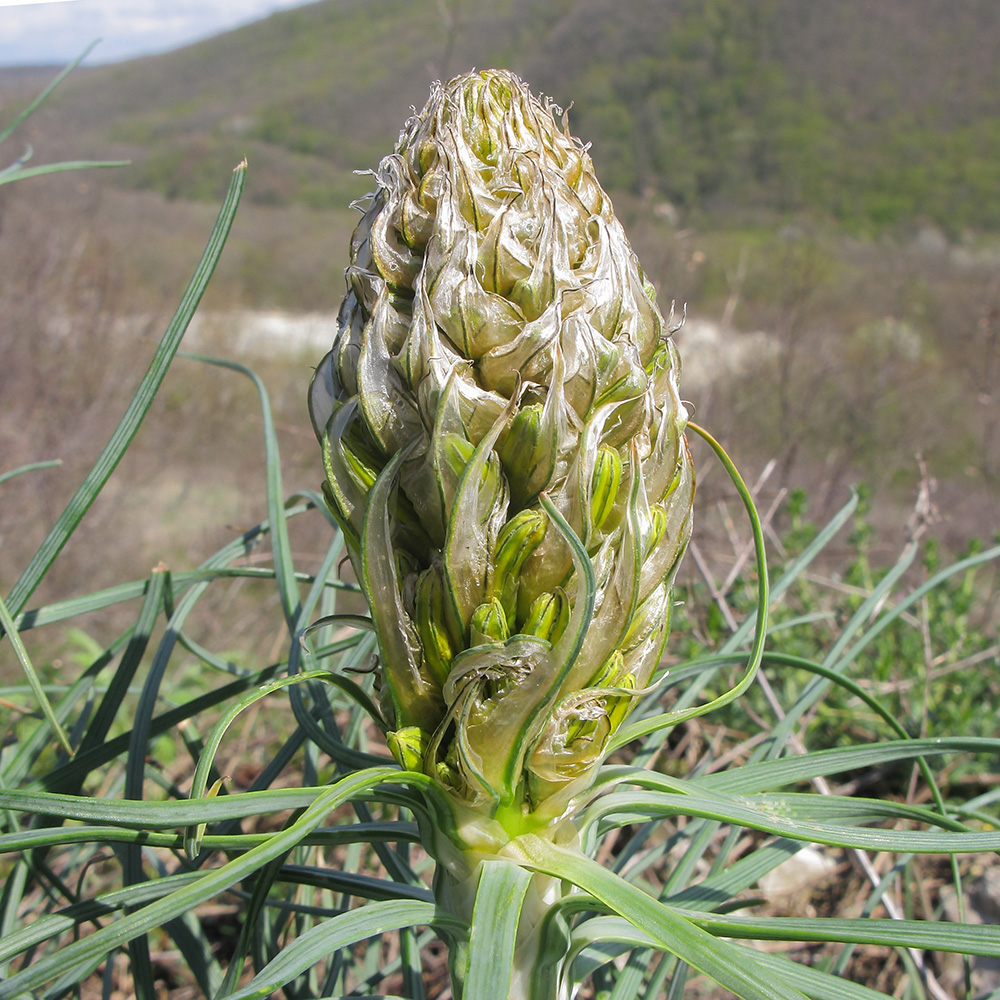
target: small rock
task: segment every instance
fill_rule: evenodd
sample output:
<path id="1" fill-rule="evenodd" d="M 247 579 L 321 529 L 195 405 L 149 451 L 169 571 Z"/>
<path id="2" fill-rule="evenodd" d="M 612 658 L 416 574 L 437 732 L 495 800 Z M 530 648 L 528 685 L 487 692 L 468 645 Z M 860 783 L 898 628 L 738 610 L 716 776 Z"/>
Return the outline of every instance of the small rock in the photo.
<path id="1" fill-rule="evenodd" d="M 836 860 L 816 847 L 809 846 L 802 849 L 761 878 L 758 884 L 765 895 L 770 896 L 786 895 L 807 889 L 832 872 L 837 866 Z"/>

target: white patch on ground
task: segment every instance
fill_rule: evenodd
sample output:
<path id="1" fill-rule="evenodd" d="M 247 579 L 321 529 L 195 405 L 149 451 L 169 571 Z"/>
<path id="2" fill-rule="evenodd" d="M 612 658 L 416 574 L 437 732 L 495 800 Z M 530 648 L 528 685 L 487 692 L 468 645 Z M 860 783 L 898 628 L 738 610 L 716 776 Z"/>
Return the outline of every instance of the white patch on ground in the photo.
<path id="1" fill-rule="evenodd" d="M 208 353 L 222 353 L 229 358 L 244 359 L 307 356 L 318 360 L 330 350 L 337 329 L 336 312 L 291 313 L 278 310 L 233 310 L 196 312 L 184 339 L 183 348 Z M 723 327 L 712 320 L 689 317 L 675 336 L 682 361 L 682 384 L 685 390 L 703 390 L 718 378 L 735 375 L 775 356 L 778 348 L 776 338 L 765 332 L 744 332 Z M 152 324 L 150 317 L 130 316 L 115 323 L 115 332 L 130 335 L 145 331 L 157 336 L 166 323 Z M 67 335 L 71 320 L 67 317 L 60 321 L 57 317 L 50 320 L 50 334 L 58 338 Z"/>
<path id="2" fill-rule="evenodd" d="M 802 849 L 762 877 L 758 883 L 765 896 L 772 897 L 796 893 L 817 883 L 833 871 L 837 866 L 837 860 L 812 845 Z"/>
<path id="3" fill-rule="evenodd" d="M 335 313 L 312 313 L 294 314 L 278 311 L 244 311 L 196 313 L 185 337 L 185 345 L 195 349 L 224 348 L 230 356 L 279 358 L 283 355 L 309 354 L 315 356 L 317 361 L 330 350 L 337 328 Z"/>
<path id="4" fill-rule="evenodd" d="M 246 311 L 198 313 L 194 318 L 186 338 L 188 346 L 224 345 L 236 355 L 276 357 L 286 353 L 310 352 L 322 356 L 331 346 L 336 330 L 336 313 L 313 313 L 295 314 L 278 311 Z M 774 337 L 764 332 L 742 332 L 723 328 L 712 320 L 688 318 L 675 336 L 682 356 L 684 386 L 701 387 L 721 376 L 735 374 L 774 355 L 777 345 Z"/>

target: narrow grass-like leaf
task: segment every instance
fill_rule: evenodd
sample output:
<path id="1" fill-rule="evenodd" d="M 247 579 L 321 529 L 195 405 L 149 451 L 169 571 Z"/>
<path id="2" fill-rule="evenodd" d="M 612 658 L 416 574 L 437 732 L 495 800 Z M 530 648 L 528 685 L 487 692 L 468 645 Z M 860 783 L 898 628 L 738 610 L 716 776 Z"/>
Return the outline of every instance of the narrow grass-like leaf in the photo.
<path id="1" fill-rule="evenodd" d="M 0 185 L 38 176 L 67 171 L 97 168 L 108 168 L 129 166 L 132 162 L 127 160 L 109 161 L 65 161 L 28 168 L 19 166 L 15 169 L 0 171 Z"/>
<path id="2" fill-rule="evenodd" d="M 187 618 L 209 585 L 210 579 L 191 586 L 176 606 L 167 624 L 166 630 L 150 666 L 135 713 L 135 723 L 130 734 L 126 767 L 126 797 L 138 797 L 141 791 L 145 767 L 145 759 L 160 687 L 179 635 L 183 629 Z M 230 543 L 203 565 L 207 568 L 225 565 L 236 557 L 240 550 Z"/>
<path id="3" fill-rule="evenodd" d="M 185 632 L 180 632 L 178 636 L 178 644 L 193 655 L 205 665 L 224 674 L 241 677 L 245 677 L 250 674 L 250 670 L 240 666 L 225 657 L 217 655 L 202 645 Z"/>
<path id="4" fill-rule="evenodd" d="M 370 904 L 340 915 L 314 927 L 289 945 L 245 986 L 230 995 L 230 1000 L 264 1000 L 294 978 L 337 950 L 393 930 L 423 924 L 448 929 L 455 934 L 462 934 L 466 930 L 463 924 L 431 903 L 399 900 Z"/>
<path id="5" fill-rule="evenodd" d="M 775 602 L 799 579 L 809 565 L 822 554 L 833 539 L 849 521 L 856 509 L 859 501 L 857 493 L 852 491 L 850 499 L 829 521 L 800 555 L 793 560 L 777 580 L 770 585 L 770 600 Z M 752 633 L 756 623 L 756 618 L 747 617 L 718 650 L 719 655 L 727 655 L 742 649 Z M 674 710 L 682 710 L 695 701 L 704 685 L 708 684 L 718 669 L 710 668 L 702 679 L 702 684 L 689 686 L 680 693 Z M 656 751 L 665 736 L 665 731 L 646 738 L 637 763 L 643 763 L 646 756 Z M 659 715 L 661 711 L 656 700 L 649 699 L 644 709 L 635 713 L 636 722 L 646 714 Z"/>
<path id="6" fill-rule="evenodd" d="M 355 897 L 368 900 L 412 899 L 428 902 L 433 901 L 433 894 L 424 886 L 372 876 L 304 865 L 287 864 L 283 866 L 278 874 L 280 881 L 342 893 Z"/>
<path id="7" fill-rule="evenodd" d="M 780 597 L 797 581 L 801 579 L 803 574 L 810 564 L 826 551 L 830 543 L 849 521 L 856 511 L 859 501 L 859 497 L 856 491 L 852 489 L 848 500 L 816 535 L 806 548 L 787 565 L 779 578 L 771 585 L 771 596 L 773 601 Z"/>
<path id="8" fill-rule="evenodd" d="M 125 797 L 131 799 L 143 799 L 148 724 L 154 714 L 153 703 L 159 688 L 159 681 L 166 658 L 161 652 L 167 643 L 173 646 L 170 626 L 147 676 L 137 710 L 137 719 L 130 744 L 125 779 Z M 153 579 L 141 615 L 142 625 L 122 660 L 118 674 L 125 674 L 130 680 L 142 657 L 165 589 L 163 579 Z M 130 939 L 127 945 L 136 1000 L 154 1000 L 156 992 L 153 976 L 148 937 L 143 933 Z M 136 844 L 126 844 L 120 849 L 122 860 L 122 879 L 126 888 L 146 881 L 142 860 L 142 847 Z M 127 682 L 113 685 L 112 694 L 116 688 L 123 697 L 127 688 Z M 96 742 L 103 742 L 103 735 L 98 731 Z M 106 718 L 101 723 L 110 726 L 110 719 Z M 164 577 L 165 573 L 156 573 L 155 577 Z"/>
<path id="9" fill-rule="evenodd" d="M 770 970 L 775 981 L 785 983 L 802 991 L 813 1000 L 885 1000 L 885 994 L 769 953 L 752 951 L 754 962 L 766 970 Z M 593 943 L 601 942 L 603 955 L 609 954 L 608 945 L 617 945 L 622 949 L 656 946 L 651 936 L 618 917 L 596 917 L 580 926 L 574 933 L 574 950 L 586 955 L 586 949 Z"/>
<path id="10" fill-rule="evenodd" d="M 94 40 L 82 51 L 80 55 L 66 66 L 32 101 L 28 106 L 24 109 L 9 123 L 0 130 L 0 143 L 7 139 L 14 131 L 20 125 L 36 111 L 59 85 L 86 57 L 98 43 L 98 40 Z"/>
<path id="11" fill-rule="evenodd" d="M 940 570 L 891 608 L 882 613 L 876 622 L 864 631 L 857 640 L 843 655 L 843 659 L 849 662 L 853 661 L 872 641 L 895 621 L 918 603 L 927 595 L 951 577 L 993 561 L 1000 560 L 1000 544 L 982 551 L 975 553 Z"/>
<path id="12" fill-rule="evenodd" d="M 269 679 L 284 666 L 281 662 L 265 667 L 246 678 L 237 680 L 191 700 L 154 718 L 149 727 L 149 737 L 154 737 L 175 729 L 177 725 L 225 702 L 256 684 Z M 78 752 L 75 758 L 40 778 L 29 787 L 61 792 L 78 787 L 77 782 L 97 768 L 127 753 L 131 739 L 131 730 L 113 738 L 87 752 Z M 72 690 L 65 700 L 71 701 Z"/>
<path id="13" fill-rule="evenodd" d="M 806 820 L 840 821 L 850 825 L 889 820 L 907 820 L 957 832 L 964 835 L 973 832 L 967 825 L 930 809 L 888 799 L 874 799 L 857 796 L 821 795 L 794 793 L 766 793 L 740 798 L 745 802 L 775 814 Z"/>
<path id="14" fill-rule="evenodd" d="M 507 1000 L 512 977 L 515 945 L 519 919 L 525 895 L 531 882 L 531 874 L 519 865 L 505 861 L 483 861 L 477 889 L 469 935 L 469 963 L 464 987 L 467 995 L 485 1000 Z"/>
<path id="15" fill-rule="evenodd" d="M 52 980 L 67 966 L 74 967 L 99 955 L 103 955 L 208 900 L 259 870 L 266 864 L 298 844 L 305 835 L 313 831 L 331 811 L 361 792 L 396 776 L 394 768 L 373 769 L 349 776 L 323 791 L 295 823 L 273 836 L 264 844 L 219 868 L 206 872 L 198 882 L 184 887 L 89 935 L 37 960 L 30 966 L 0 984 L 0 1000 L 11 1000 Z M 135 803 L 147 806 L 151 803 Z"/>
<path id="16" fill-rule="evenodd" d="M 253 952 L 255 965 L 258 969 L 264 964 L 261 938 L 265 925 L 269 923 L 268 915 L 264 913 L 264 908 L 274 886 L 279 872 L 287 856 L 287 852 L 275 858 L 256 872 L 244 912 L 244 918 L 241 922 L 240 933 L 218 994 L 212 1000 L 222 1000 L 230 995 L 240 981 L 248 956 Z"/>
<path id="17" fill-rule="evenodd" d="M 773 810 L 766 804 L 756 807 L 738 799 L 726 804 L 713 797 L 703 799 L 694 795 L 658 794 L 647 790 L 643 795 L 614 793 L 604 798 L 594 813 L 602 817 L 602 828 L 607 829 L 667 816 L 695 816 L 776 835 L 834 846 L 872 850 L 938 854 L 965 853 L 1000 850 L 1000 831 L 969 832 L 956 837 L 953 833 L 852 827 L 782 816 L 779 811 L 781 800 L 775 798 Z"/>
<path id="18" fill-rule="evenodd" d="M 185 615 L 206 586 L 218 576 L 247 575 L 245 570 L 233 571 L 229 564 L 245 554 L 247 546 L 268 531 L 268 522 L 263 522 L 230 542 L 206 561 L 198 570 L 182 575 L 184 581 L 179 585 L 175 576 L 170 592 L 176 599 L 192 587 L 201 587 L 190 599 Z M 131 733 L 78 753 L 76 759 L 50 773 L 44 780 L 50 789 L 62 791 L 74 791 L 79 780 L 93 769 L 127 751 L 132 738 Z M 236 692 L 248 689 L 257 680 L 265 680 L 280 668 L 274 665 L 245 680 L 204 695 L 148 723 L 150 736 L 166 732 L 179 722 L 229 698 Z M 19 750 L 15 760 L 4 769 L 4 779 L 10 785 L 20 784 L 37 749 L 39 730 Z M 56 711 L 61 718 L 75 708 L 81 686 L 88 683 L 86 677 L 101 667 L 101 663 L 95 663 L 83 678 L 73 684 Z M 148 587 L 148 580 L 129 586 L 135 590 L 128 596 L 140 596 Z M 173 634 L 162 648 L 165 654 L 172 648 Z M 155 666 L 157 671 L 164 669 L 167 661 L 163 658 Z M 91 607 L 77 607 L 72 613 L 95 609 Z M 28 612 L 22 619 L 30 620 L 37 612 Z M 174 625 L 180 627 L 183 617 L 174 619 Z M 118 642 L 123 643 L 130 638 L 127 632 Z M 68 615 L 70 602 L 65 602 L 64 609 Z M 152 704 L 144 702 L 140 707 Z"/>
<path id="19" fill-rule="evenodd" d="M 525 835 L 517 839 L 523 859 L 538 871 L 572 882 L 649 935 L 657 947 L 677 956 L 744 1000 L 804 1000 L 801 992 L 766 974 L 749 954 L 724 941 L 715 938 L 672 909 L 660 903 L 642 891 L 590 859 L 547 842 L 535 835 Z"/>
<path id="20" fill-rule="evenodd" d="M 33 767 L 49 745 L 51 731 L 44 720 L 25 738 L 12 748 L 13 752 L 4 756 L 1 785 L 8 787 L 16 787 L 24 782 Z M 70 684 L 63 695 L 54 706 L 55 715 L 62 725 L 68 722 L 79 709 L 80 701 L 88 697 L 94 686 L 97 676 L 113 659 L 117 652 L 128 640 L 130 633 L 122 635 L 90 665 L 77 680 Z M 80 764 L 81 756 L 79 749 L 74 757 L 56 766 L 55 771 L 65 770 L 75 774 L 87 773 L 88 767 Z"/>
<path id="21" fill-rule="evenodd" d="M 885 994 L 850 981 L 795 962 L 778 954 L 755 950 L 754 954 L 759 964 L 774 975 L 802 990 L 815 1000 L 885 1000 Z"/>
<path id="22" fill-rule="evenodd" d="M 238 207 L 246 172 L 245 160 L 234 170 L 232 180 L 202 258 L 176 312 L 157 348 L 152 361 L 122 419 L 95 463 L 11 591 L 7 604 L 13 618 L 18 615 L 109 478 L 137 432 L 164 378 L 219 259 Z"/>
<path id="23" fill-rule="evenodd" d="M 14 618 L 16 626 L 23 632 L 123 603 L 143 596 L 148 585 L 148 579 L 142 579 L 26 611 Z M 175 600 L 190 584 L 217 579 L 244 578 L 262 580 L 275 579 L 275 570 L 267 567 L 235 566 L 220 566 L 213 569 L 199 569 L 171 574 Z M 327 589 L 357 593 L 359 589 L 355 583 L 329 578 L 323 586 Z M 316 579 L 311 573 L 297 572 L 294 577 L 298 583 L 312 584 Z M 287 510 L 288 517 L 308 510 L 302 507 Z M 254 531 L 259 534 L 268 530 L 266 521 Z"/>
<path id="24" fill-rule="evenodd" d="M 0 945 L 20 929 L 22 924 L 21 915 L 21 902 L 24 896 L 30 872 L 30 866 L 27 858 L 21 857 L 5 867 L 6 875 L 0 898 L 2 909 L 0 913 Z M 0 979 L 8 974 L 7 963 L 11 955 L 0 956 Z"/>
<path id="25" fill-rule="evenodd" d="M 889 595 L 912 563 L 918 552 L 917 546 L 911 542 L 894 565 L 890 567 L 843 627 L 824 659 L 823 665 L 836 673 L 845 672 L 860 650 L 857 644 L 848 651 L 852 638 L 864 629 L 865 625 Z M 808 683 L 792 705 L 787 708 L 772 730 L 767 751 L 769 756 L 778 756 L 797 722 L 807 710 L 817 703 L 831 683 L 827 677 L 814 677 Z"/>
<path id="26" fill-rule="evenodd" d="M 130 640 L 108 689 L 95 714 L 80 745 L 80 751 L 86 751 L 103 744 L 120 709 L 137 670 L 146 652 L 156 619 L 163 607 L 164 592 L 169 580 L 169 573 L 157 568 L 152 573 L 148 581 L 144 601 Z"/>
<path id="27" fill-rule="evenodd" d="M 1000 755 L 1000 739 L 950 737 L 886 742 L 825 750 L 747 765 L 727 771 L 719 771 L 698 779 L 702 788 L 724 792 L 752 793 L 810 780 L 816 777 L 858 770 L 921 757 L 941 754 L 962 753 Z"/>
<path id="28" fill-rule="evenodd" d="M 197 799 L 205 795 L 210 771 L 213 764 L 215 755 L 227 730 L 243 711 L 262 699 L 289 686 L 316 678 L 328 679 L 332 676 L 326 671 L 317 671 L 311 673 L 279 678 L 269 682 L 246 695 L 230 708 L 215 725 L 206 743 L 195 770 L 189 795 L 189 799 Z M 200 842 L 204 832 L 204 824 L 200 824 L 186 834 L 185 848 L 189 858 L 195 858 L 200 850 Z"/>
<path id="29" fill-rule="evenodd" d="M 411 927 L 404 927 L 399 930 L 398 934 L 403 982 L 403 986 L 411 1000 L 426 1000 L 426 994 L 423 981 L 423 965 L 416 931 Z"/>
<path id="30" fill-rule="evenodd" d="M 56 459 L 27 464 L 4 473 L 0 473 L 0 485 L 20 475 L 31 472 L 61 466 L 62 460 Z"/>
<path id="31" fill-rule="evenodd" d="M 860 920 L 847 918 L 723 916 L 685 911 L 688 918 L 712 933 L 725 937 L 805 942 L 838 942 L 925 949 L 1000 958 L 1000 926 L 981 924 L 962 924 L 924 920 L 898 920 L 875 918 Z"/>
<path id="32" fill-rule="evenodd" d="M 300 627 L 301 601 L 296 583 L 288 531 L 287 514 L 282 483 L 279 449 L 268 393 L 261 379 L 249 368 L 237 362 L 184 352 L 181 356 L 237 371 L 251 380 L 257 390 L 265 438 L 265 480 L 270 536 L 276 579 L 286 622 L 293 635 Z"/>
<path id="33" fill-rule="evenodd" d="M 331 757 L 342 768 L 346 770 L 385 765 L 392 759 L 387 756 L 380 756 L 356 749 L 342 739 L 336 721 L 331 719 L 324 727 L 314 716 L 313 712 L 307 704 L 299 687 L 295 686 L 289 689 L 291 706 L 297 722 L 316 746 Z M 376 637 L 373 633 L 366 633 L 361 641 L 354 644 L 352 652 L 359 659 L 367 659 L 374 653 Z M 309 661 L 313 660 L 311 651 L 303 648 L 296 642 L 290 646 L 289 670 L 293 673 L 298 669 L 297 662 L 301 650 Z M 354 699 L 357 703 L 377 709 L 369 699 Z M 341 686 L 347 688 L 350 683 L 346 678 L 338 677 L 338 681 L 346 681 Z M 342 671 L 346 665 L 343 661 L 337 665 Z M 380 719 L 382 714 L 378 713 L 375 718 Z"/>
<path id="34" fill-rule="evenodd" d="M 662 996 L 652 985 L 643 990 L 643 982 L 650 956 L 655 955 L 676 965 L 675 956 L 663 955 L 649 937 L 620 917 L 592 917 L 574 928 L 570 953 L 566 962 L 571 966 L 573 983 L 581 983 L 596 972 L 598 976 L 611 960 L 634 949 L 617 980 L 608 1000 L 622 1000 L 627 996 L 638 997 L 641 991 L 645 996 Z M 674 992 L 674 983 L 678 977 L 673 977 L 670 991 Z M 681 977 L 686 966 L 680 964 Z"/>
<path id="35" fill-rule="evenodd" d="M 103 825 L 88 825 L 71 827 L 34 829 L 0 835 L 0 853 L 21 852 L 49 846 L 89 843 L 131 843 L 174 850 L 184 850 L 184 837 L 178 834 Z M 331 847 L 355 843 L 372 844 L 376 842 L 421 842 L 415 824 L 399 821 L 370 823 L 356 823 L 317 830 L 302 840 L 303 845 Z M 205 834 L 200 842 L 204 851 L 245 851 L 266 842 L 271 835 L 264 833 Z"/>
<path id="36" fill-rule="evenodd" d="M 74 927 L 118 912 L 126 905 L 139 906 L 167 895 L 179 888 L 197 881 L 202 877 L 200 872 L 188 872 L 168 876 L 146 883 L 142 886 L 109 892 L 93 899 L 74 904 L 55 913 L 38 917 L 29 924 L 22 923 L 16 930 L 0 939 L 0 963 L 6 962 L 37 944 L 63 933 L 72 931 Z"/>
<path id="37" fill-rule="evenodd" d="M 871 918 L 878 906 L 883 902 L 885 894 L 899 885 L 900 874 L 905 868 L 910 856 L 906 855 L 897 859 L 895 864 L 883 875 L 866 900 L 859 915 L 863 919 Z M 830 973 L 841 976 L 847 968 L 856 949 L 855 944 L 850 944 L 842 949 L 836 960 L 829 968 Z M 966 923 L 963 915 L 958 923 Z M 961 882 L 956 886 L 961 892 Z M 966 992 L 971 993 L 971 989 Z"/>
<path id="38" fill-rule="evenodd" d="M 0 598 L 0 627 L 12 645 L 16 657 L 21 666 L 35 699 L 53 736 L 68 756 L 72 757 L 74 751 L 68 737 L 59 721 L 35 671 L 23 642 L 4 601 Z"/>
<path id="39" fill-rule="evenodd" d="M 804 670 L 825 678 L 842 688 L 861 701 L 883 720 L 893 731 L 896 736 L 904 739 L 908 738 L 908 733 L 893 714 L 874 696 L 850 678 L 820 664 L 802 657 L 786 653 L 773 652 L 768 650 L 764 655 L 762 666 L 774 665 Z M 740 654 L 730 653 L 702 657 L 686 663 L 682 669 L 691 671 L 728 665 L 744 659 Z M 671 681 L 680 671 L 671 669 L 670 675 Z M 769 634 L 773 634 L 773 628 Z"/>
<path id="40" fill-rule="evenodd" d="M 220 797 L 195 800 L 135 801 L 102 799 L 9 789 L 0 790 L 0 807 L 17 812 L 42 814 L 87 822 L 155 829 L 168 829 L 193 825 L 198 823 L 245 817 L 269 812 L 306 807 L 320 798 L 325 790 L 319 786 L 240 793 Z"/>
<path id="41" fill-rule="evenodd" d="M 727 471 L 748 514 L 753 537 L 756 561 L 758 593 L 752 645 L 747 658 L 747 666 L 740 680 L 721 695 L 704 704 L 692 707 L 679 707 L 669 712 L 641 719 L 619 729 L 609 740 L 608 753 L 613 752 L 631 742 L 720 708 L 741 696 L 753 683 L 763 657 L 767 628 L 769 601 L 769 585 L 763 532 L 753 499 L 740 474 L 726 452 L 715 438 L 704 429 L 690 422 L 687 426 L 707 442 Z"/>
<path id="42" fill-rule="evenodd" d="M 192 973 L 206 997 L 214 996 L 222 982 L 223 976 L 217 960 L 213 952 L 213 943 L 206 935 L 196 915 L 188 912 L 166 922 L 163 927 L 183 957 L 186 966 Z"/>
<path id="43" fill-rule="evenodd" d="M 687 885 L 664 897 L 664 901 L 679 908 L 711 911 L 716 910 L 741 892 L 756 884 L 761 878 L 802 849 L 802 841 L 789 838 L 776 838 L 715 873 L 692 885 Z"/>
<path id="44" fill-rule="evenodd" d="M 330 682 L 342 690 L 376 724 L 383 733 L 387 732 L 389 727 L 376 703 L 362 687 L 345 676 L 332 675 L 327 672 Z M 328 615 L 299 632 L 299 644 L 301 648 L 301 654 L 308 666 L 317 663 L 320 659 L 307 643 L 306 638 L 309 633 L 328 624 Z M 299 650 L 290 655 L 289 669 L 293 674 L 298 668 L 298 660 Z M 331 616 L 339 619 L 344 617 L 351 618 L 356 616 L 338 616 Z M 296 696 L 301 700 L 301 692 L 295 692 Z M 310 613 L 306 609 L 305 614 Z"/>
<path id="45" fill-rule="evenodd" d="M 590 896 L 577 894 L 570 896 L 564 896 L 550 906 L 533 932 L 538 938 L 536 955 L 531 974 L 531 997 L 560 997 L 560 977 L 564 971 L 571 943 L 571 926 L 575 918 L 581 914 L 602 912 L 606 909 L 600 901 Z M 626 920 L 622 922 L 631 927 Z"/>

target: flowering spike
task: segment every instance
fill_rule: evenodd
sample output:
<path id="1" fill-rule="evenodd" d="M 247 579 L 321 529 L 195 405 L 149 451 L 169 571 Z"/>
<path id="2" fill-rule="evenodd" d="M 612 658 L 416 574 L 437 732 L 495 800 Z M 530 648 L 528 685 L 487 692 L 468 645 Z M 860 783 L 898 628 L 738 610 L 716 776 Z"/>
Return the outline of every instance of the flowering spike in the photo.
<path id="1" fill-rule="evenodd" d="M 345 297 L 332 350 L 318 367 L 309 395 L 314 426 L 323 446 L 328 500 L 342 527 L 377 630 L 383 702 L 396 727 L 389 744 L 399 763 L 427 774 L 453 806 L 459 848 L 498 844 L 562 816 L 576 791 L 586 785 L 659 660 L 668 634 L 671 583 L 690 534 L 694 476 L 683 433 L 688 416 L 678 396 L 679 361 L 666 324 L 584 148 L 513 73 L 489 69 L 435 85 L 426 106 L 407 123 L 396 148 L 374 171 L 377 187 L 352 238 Z"/>

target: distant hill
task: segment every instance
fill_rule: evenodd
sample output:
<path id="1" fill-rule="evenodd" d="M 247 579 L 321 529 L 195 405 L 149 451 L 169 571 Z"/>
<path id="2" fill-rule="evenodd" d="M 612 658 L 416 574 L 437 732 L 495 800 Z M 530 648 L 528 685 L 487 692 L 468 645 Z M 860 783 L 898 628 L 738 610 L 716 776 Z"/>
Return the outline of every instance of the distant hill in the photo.
<path id="1" fill-rule="evenodd" d="M 39 153 L 132 157 L 138 165 L 115 182 L 155 189 L 171 197 L 216 199 L 230 167 L 247 153 L 255 173 L 251 197 L 264 204 L 343 205 L 368 187 L 350 172 L 370 167 L 390 148 L 409 109 L 424 103 L 429 81 L 478 66 L 504 65 L 564 106 L 572 102 L 571 127 L 588 142 L 605 186 L 671 202 L 683 218 L 711 216 L 740 220 L 800 213 L 867 231 L 916 219 L 933 222 L 947 231 L 1000 228 L 1000 8 L 996 0 L 839 0 L 834 4 L 805 0 L 322 0 L 168 54 L 77 72 L 48 113 L 58 127 L 37 125 Z"/>

